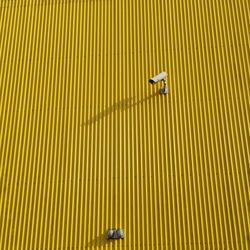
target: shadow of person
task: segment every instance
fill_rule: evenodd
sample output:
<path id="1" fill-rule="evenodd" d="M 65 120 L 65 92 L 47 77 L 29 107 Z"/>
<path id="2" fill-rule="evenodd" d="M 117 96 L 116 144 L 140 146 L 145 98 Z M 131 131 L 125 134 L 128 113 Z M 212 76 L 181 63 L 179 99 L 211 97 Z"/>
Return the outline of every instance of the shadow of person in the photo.
<path id="1" fill-rule="evenodd" d="M 158 93 L 160 92 L 156 92 L 140 100 L 136 101 L 135 102 L 135 97 L 131 97 L 123 99 L 117 102 L 116 102 L 99 113 L 93 116 L 86 121 L 83 125 L 90 125 L 96 122 L 101 120 L 105 117 L 111 114 L 116 111 L 123 111 L 128 109 L 132 107 L 143 103 L 160 94 Z"/>
<path id="2" fill-rule="evenodd" d="M 105 236 L 106 236 L 105 233 L 104 233 L 89 241 L 86 246 L 87 247 L 91 248 L 92 247 L 100 247 L 105 245 L 109 245 L 113 243 L 109 240 L 107 240 Z"/>

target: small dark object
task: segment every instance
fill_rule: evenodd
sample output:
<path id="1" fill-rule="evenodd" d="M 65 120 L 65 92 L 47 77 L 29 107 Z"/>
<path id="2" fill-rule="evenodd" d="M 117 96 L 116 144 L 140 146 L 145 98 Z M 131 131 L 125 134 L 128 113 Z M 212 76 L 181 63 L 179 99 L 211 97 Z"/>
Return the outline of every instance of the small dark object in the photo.
<path id="1" fill-rule="evenodd" d="M 108 229 L 106 233 L 106 239 L 124 239 L 124 230 L 122 229 Z"/>

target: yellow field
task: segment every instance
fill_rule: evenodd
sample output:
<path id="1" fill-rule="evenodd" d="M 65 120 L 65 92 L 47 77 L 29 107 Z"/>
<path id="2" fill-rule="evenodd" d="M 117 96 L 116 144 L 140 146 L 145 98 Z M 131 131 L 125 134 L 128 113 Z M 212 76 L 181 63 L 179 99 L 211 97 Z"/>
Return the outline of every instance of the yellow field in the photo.
<path id="1" fill-rule="evenodd" d="M 250 249 L 250 2 L 246 0 L 193 0 L 187 1 L 151 0 L 0 0 L 0 249 L 36 250 L 45 249 L 239 249 Z M 149 78 L 162 71 L 168 72 L 169 95 L 159 95 L 160 84 L 148 85 Z M 125 229 L 125 240 L 105 241 L 105 230 L 112 227 Z"/>

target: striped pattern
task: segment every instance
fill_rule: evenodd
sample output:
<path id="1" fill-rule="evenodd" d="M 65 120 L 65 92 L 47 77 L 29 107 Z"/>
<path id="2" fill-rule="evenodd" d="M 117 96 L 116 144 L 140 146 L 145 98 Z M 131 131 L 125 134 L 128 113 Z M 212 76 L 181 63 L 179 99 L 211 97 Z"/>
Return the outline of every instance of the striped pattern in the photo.
<path id="1" fill-rule="evenodd" d="M 250 2 L 246 0 L 193 0 L 187 1 L 151 0 L 0 0 L 0 249 L 198 249 L 246 249 L 250 248 L 250 71 Z M 165 70 L 169 73 L 168 85 L 171 92 L 166 96 L 158 95 L 160 84 L 152 86 L 147 83 L 150 76 Z M 104 235 L 106 228 L 120 227 L 125 229 L 125 239 L 118 241 L 106 241 Z"/>

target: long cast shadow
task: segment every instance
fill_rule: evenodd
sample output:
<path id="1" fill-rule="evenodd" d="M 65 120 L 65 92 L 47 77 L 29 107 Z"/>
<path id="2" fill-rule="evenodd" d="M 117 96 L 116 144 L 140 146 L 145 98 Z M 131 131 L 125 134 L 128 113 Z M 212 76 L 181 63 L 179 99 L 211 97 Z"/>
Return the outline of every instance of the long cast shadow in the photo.
<path id="1" fill-rule="evenodd" d="M 98 247 L 103 246 L 110 243 L 110 241 L 106 240 L 105 235 L 106 234 L 102 234 L 98 236 L 87 243 L 86 247 L 92 248 L 93 247 Z"/>
<path id="2" fill-rule="evenodd" d="M 101 120 L 105 117 L 111 114 L 116 111 L 123 111 L 142 103 L 154 97 L 159 95 L 159 92 L 156 92 L 140 100 L 136 101 L 135 102 L 135 97 L 132 97 L 126 98 L 113 104 L 109 107 L 105 109 L 97 114 L 88 119 L 83 125 L 90 125 Z"/>
<path id="3" fill-rule="evenodd" d="M 111 247 L 113 245 L 114 247 L 114 242 L 117 241 L 122 241 L 119 239 L 111 240 L 107 240 L 106 237 L 105 233 L 102 234 L 91 240 L 84 246 L 87 248 L 95 248 L 99 247 L 98 248 L 102 246 L 106 246 Z"/>

